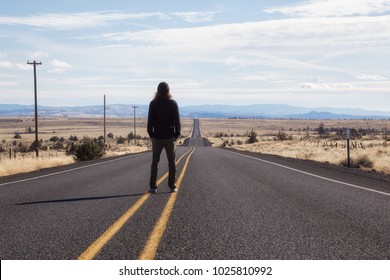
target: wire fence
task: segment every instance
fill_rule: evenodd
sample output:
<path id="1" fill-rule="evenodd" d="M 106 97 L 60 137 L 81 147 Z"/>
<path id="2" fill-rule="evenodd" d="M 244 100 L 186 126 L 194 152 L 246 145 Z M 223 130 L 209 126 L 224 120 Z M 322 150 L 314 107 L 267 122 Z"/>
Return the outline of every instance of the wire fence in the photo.
<path id="1" fill-rule="evenodd" d="M 6 152 L 0 153 L 0 163 L 2 162 L 23 160 L 32 159 L 37 159 L 35 152 L 28 152 L 24 153 L 16 152 L 10 149 L 10 150 Z M 40 151 L 39 154 L 38 159 L 43 159 L 47 160 L 48 159 L 52 159 L 61 157 L 65 157 L 66 155 L 65 151 L 56 151 L 52 150 L 54 151 Z"/>

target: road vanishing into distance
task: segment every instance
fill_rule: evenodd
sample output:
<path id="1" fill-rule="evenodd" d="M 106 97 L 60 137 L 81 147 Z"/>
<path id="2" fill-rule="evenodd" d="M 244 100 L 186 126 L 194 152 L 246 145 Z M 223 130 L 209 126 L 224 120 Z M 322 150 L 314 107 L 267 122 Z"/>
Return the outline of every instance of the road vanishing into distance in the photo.
<path id="1" fill-rule="evenodd" d="M 254 154 L 210 147 L 200 134 L 199 120 L 194 120 L 193 136 L 188 142 L 188 146 L 177 146 L 177 193 L 169 193 L 166 175 L 168 164 L 164 153 L 160 164 L 158 194 L 147 194 L 150 171 L 151 156 L 149 152 L 43 170 L 39 172 L 3 178 L 0 182 L 0 259 L 230 259 L 390 259 L 390 176 L 380 176 L 340 167 L 267 155 Z"/>

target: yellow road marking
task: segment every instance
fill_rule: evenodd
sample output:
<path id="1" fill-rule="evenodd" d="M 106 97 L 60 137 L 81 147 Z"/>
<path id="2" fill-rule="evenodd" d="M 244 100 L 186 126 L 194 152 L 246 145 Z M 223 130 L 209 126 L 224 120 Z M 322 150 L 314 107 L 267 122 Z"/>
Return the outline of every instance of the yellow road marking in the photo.
<path id="1" fill-rule="evenodd" d="M 146 193 L 128 210 L 112 225 L 93 243 L 77 258 L 80 260 L 89 260 L 93 259 L 96 255 L 107 243 L 122 227 L 133 215 L 144 203 L 149 197 L 151 193 Z"/>
<path id="2" fill-rule="evenodd" d="M 138 259 L 141 260 L 153 260 L 155 256 L 162 237 L 165 231 L 169 218 L 171 214 L 177 197 L 177 193 L 172 193 L 160 217 L 156 223 L 153 230 L 148 239 L 145 246 L 140 255 Z M 191 156 L 195 152 L 195 147 L 187 158 L 185 164 L 181 173 L 176 183 L 177 188 L 179 189 L 184 176 Z"/>
<path id="3" fill-rule="evenodd" d="M 134 205 L 130 208 L 113 224 L 95 241 L 78 257 L 78 260 L 92 260 L 100 251 L 114 236 L 123 226 L 136 212 L 146 201 L 149 197 L 151 193 L 144 193 L 140 198 Z M 155 183 L 158 185 L 168 176 L 168 171 Z M 185 155 L 189 153 L 193 149 L 190 149 L 179 158 L 176 162 L 177 165 Z"/>

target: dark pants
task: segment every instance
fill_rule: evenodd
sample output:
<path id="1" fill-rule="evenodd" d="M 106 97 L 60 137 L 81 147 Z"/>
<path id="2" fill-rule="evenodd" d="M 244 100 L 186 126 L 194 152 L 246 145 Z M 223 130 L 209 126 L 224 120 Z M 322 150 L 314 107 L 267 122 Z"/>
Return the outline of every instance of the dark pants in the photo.
<path id="1" fill-rule="evenodd" d="M 174 188 L 175 183 L 176 167 L 175 161 L 176 147 L 175 138 L 165 139 L 153 139 L 152 140 L 153 156 L 151 168 L 150 187 L 153 189 L 157 187 L 156 184 L 158 170 L 158 166 L 163 148 L 165 148 L 166 153 L 169 165 L 169 171 L 168 184 L 170 188 Z"/>

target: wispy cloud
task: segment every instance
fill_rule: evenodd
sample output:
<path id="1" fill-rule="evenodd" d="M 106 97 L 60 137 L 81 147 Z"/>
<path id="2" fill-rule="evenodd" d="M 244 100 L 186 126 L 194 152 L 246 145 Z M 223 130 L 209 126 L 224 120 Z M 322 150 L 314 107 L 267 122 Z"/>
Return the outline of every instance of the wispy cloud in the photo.
<path id="1" fill-rule="evenodd" d="M 214 16 L 217 12 L 177 12 L 175 13 L 171 13 L 171 14 L 180 18 L 183 19 L 183 20 L 191 23 L 208 22 L 213 20 Z"/>
<path id="2" fill-rule="evenodd" d="M 388 29 L 390 25 L 390 15 L 367 17 L 336 18 L 331 21 L 325 18 L 301 18 L 232 24 L 223 24 L 203 27 L 154 30 L 131 32 L 107 33 L 94 37 L 94 39 L 118 42 L 128 42 L 134 45 L 147 45 L 151 47 L 161 48 L 168 47 L 172 50 L 187 50 L 196 51 L 229 49 L 242 51 L 262 47 L 273 48 L 278 47 L 278 51 L 291 51 L 292 47 L 303 47 L 308 49 L 312 47 L 347 47 L 347 48 L 389 43 Z"/>
<path id="3" fill-rule="evenodd" d="M 168 19 L 167 15 L 158 12 L 154 13 L 136 13 L 114 12 L 87 12 L 83 13 L 48 13 L 24 17 L 0 17 L 0 24 L 11 25 L 24 25 L 49 29 L 64 30 L 68 30 L 86 28 L 94 28 L 127 21 L 130 20 L 143 20 L 148 18 L 155 17 L 162 19 Z"/>
<path id="4" fill-rule="evenodd" d="M 381 74 L 374 74 L 360 73 L 356 73 L 355 76 L 357 78 L 363 80 L 384 81 L 390 80 L 390 76 L 388 77 L 385 76 Z"/>
<path id="5" fill-rule="evenodd" d="M 7 61 L 0 61 L 0 67 L 8 68 L 12 67 L 12 66 L 11 62 Z"/>
<path id="6" fill-rule="evenodd" d="M 37 51 L 39 52 L 35 52 L 31 55 L 31 59 L 40 60 L 48 58 L 50 55 L 50 53 L 45 51 Z"/>
<path id="7" fill-rule="evenodd" d="M 289 16 L 298 17 L 326 17 L 347 16 L 366 15 L 385 14 L 390 12 L 390 2 L 387 0 L 312 0 L 310 1 L 304 1 L 297 4 L 273 8 L 264 9 L 265 12 L 270 13 L 281 13 Z"/>
<path id="8" fill-rule="evenodd" d="M 15 86 L 18 84 L 14 82 L 6 82 L 0 81 L 0 86 L 8 87 L 8 86 L 12 87 L 10 86 Z"/>
<path id="9" fill-rule="evenodd" d="M 48 71 L 50 73 L 62 73 L 67 71 L 72 68 L 72 65 L 69 64 L 63 61 L 57 60 L 55 59 L 49 62 L 50 67 Z"/>
<path id="10" fill-rule="evenodd" d="M 16 63 L 8 61 L 0 61 L 0 68 L 5 68 L 23 70 L 27 70 L 31 68 L 29 65 L 20 63 Z"/>
<path id="11" fill-rule="evenodd" d="M 227 3 L 223 6 L 199 4 L 198 10 L 188 10 L 188 4 L 172 5 L 166 4 L 161 12 L 144 12 L 152 9 L 144 4 L 135 5 L 117 0 L 115 7 L 125 7 L 121 10 L 92 12 L 87 6 L 78 6 L 85 13 L 68 13 L 64 12 L 33 14 L 29 16 L 16 16 L 10 12 L 0 17 L 0 70 L 8 75 L 12 74 L 14 78 L 0 78 L 2 84 L 11 90 L 11 83 L 16 83 L 13 99 L 18 91 L 26 93 L 25 100 L 31 97 L 31 65 L 26 64 L 27 59 L 40 61 L 44 64 L 38 68 L 42 99 L 47 103 L 66 102 L 88 104 L 101 101 L 100 95 L 110 93 L 110 101 L 148 103 L 158 82 L 165 79 L 170 83 L 177 99 L 185 103 L 232 103 L 249 104 L 255 102 L 285 102 L 298 105 L 320 102 L 326 104 L 349 102 L 380 107 L 389 102 L 390 74 L 388 67 L 390 63 L 390 2 L 386 0 L 316 0 L 276 1 L 257 1 L 263 3 L 255 5 L 250 1 Z M 59 101 L 59 95 L 54 92 L 78 97 Z M 39 11 L 61 11 L 61 7 L 55 8 L 43 8 Z"/>
<path id="12" fill-rule="evenodd" d="M 172 28 L 131 32 L 106 33 L 87 40 L 97 40 L 100 44 L 106 42 L 109 48 L 100 50 L 107 52 L 106 56 L 119 65 L 124 57 L 130 58 L 136 70 L 131 73 L 141 80 L 153 75 L 168 76 L 168 68 L 173 70 L 169 72 L 169 76 L 178 79 L 190 75 L 196 79 L 207 79 L 211 72 L 206 68 L 219 69 L 212 73 L 213 82 L 201 85 L 203 91 L 209 87 L 211 93 L 216 86 L 223 84 L 228 88 L 238 88 L 235 92 L 240 92 L 245 88 L 253 88 L 259 91 L 280 92 L 310 90 L 314 92 L 357 91 L 387 91 L 388 85 L 379 77 L 387 75 L 381 73 L 383 69 L 367 69 L 365 61 L 375 58 L 376 52 L 367 49 L 380 50 L 381 56 L 390 53 L 386 46 L 390 44 L 387 30 L 390 25 L 390 16 L 381 16 L 341 17 L 330 20 L 325 18 L 291 18 L 287 19 L 214 25 L 186 28 Z M 358 83 L 358 80 L 374 81 L 377 83 Z M 123 67 L 123 71 L 130 71 L 128 67 Z M 138 68 L 142 65 L 142 71 Z"/>

